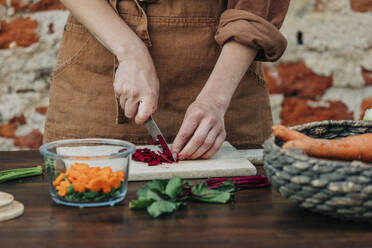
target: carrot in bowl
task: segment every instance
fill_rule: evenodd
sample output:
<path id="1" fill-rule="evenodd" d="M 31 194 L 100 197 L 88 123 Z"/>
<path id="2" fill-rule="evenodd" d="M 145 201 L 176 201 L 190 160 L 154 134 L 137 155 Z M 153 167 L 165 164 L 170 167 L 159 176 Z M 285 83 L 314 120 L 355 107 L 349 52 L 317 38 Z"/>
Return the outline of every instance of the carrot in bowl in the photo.
<path id="1" fill-rule="evenodd" d="M 121 184 L 124 180 L 125 173 L 123 171 L 119 171 L 113 172 L 109 166 L 103 168 L 97 167 L 90 167 L 86 164 L 82 163 L 74 163 L 65 173 L 61 173 L 53 182 L 53 184 L 58 192 L 58 196 L 65 196 L 69 191 L 69 186 L 72 185 L 73 192 L 77 192 L 80 193 L 89 191 L 100 192 L 107 194 L 112 191 L 120 188 Z"/>
<path id="2" fill-rule="evenodd" d="M 62 180 L 65 176 L 65 174 L 64 173 L 60 173 L 58 177 L 54 180 L 53 185 L 56 186 L 60 184 Z"/>
<path id="3" fill-rule="evenodd" d="M 67 194 L 69 185 L 70 185 L 70 182 L 66 180 L 64 181 L 62 181 L 59 186 L 60 186 L 60 188 L 58 192 L 58 195 L 61 196 L 65 196 Z"/>

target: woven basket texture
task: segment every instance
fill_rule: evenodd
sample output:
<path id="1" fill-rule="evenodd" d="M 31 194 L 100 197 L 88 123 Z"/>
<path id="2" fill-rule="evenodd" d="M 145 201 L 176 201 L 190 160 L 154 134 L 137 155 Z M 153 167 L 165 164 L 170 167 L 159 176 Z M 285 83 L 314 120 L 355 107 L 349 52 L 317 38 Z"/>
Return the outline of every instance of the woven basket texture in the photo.
<path id="1" fill-rule="evenodd" d="M 372 222 L 372 164 L 365 163 L 358 161 L 340 161 L 316 158 L 308 156 L 301 151 L 296 149 L 282 149 L 283 141 L 277 138 L 272 135 L 264 144 L 264 169 L 273 187 L 283 196 L 298 203 L 302 207 L 310 210 L 316 212 L 339 218 L 357 221 Z M 372 122 L 360 121 L 323 121 L 305 124 L 292 128 L 314 138 L 320 138 L 333 139 L 367 133 L 372 133 Z"/>

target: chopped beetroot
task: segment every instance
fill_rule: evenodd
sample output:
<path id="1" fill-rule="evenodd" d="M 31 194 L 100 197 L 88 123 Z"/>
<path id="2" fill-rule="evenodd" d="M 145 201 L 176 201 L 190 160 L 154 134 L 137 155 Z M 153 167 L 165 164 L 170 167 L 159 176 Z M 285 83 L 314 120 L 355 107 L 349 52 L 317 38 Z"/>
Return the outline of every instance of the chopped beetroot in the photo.
<path id="1" fill-rule="evenodd" d="M 157 135 L 158 140 L 150 144 L 155 145 L 159 145 L 161 149 L 162 148 L 163 152 L 158 151 L 157 153 L 153 151 L 148 148 L 143 148 L 137 149 L 135 153 L 132 156 L 132 160 L 147 163 L 149 167 L 150 166 L 155 166 L 164 163 L 172 163 L 174 162 L 171 151 L 169 149 L 165 141 L 161 135 Z"/>
<path id="2" fill-rule="evenodd" d="M 173 159 L 171 151 L 170 151 L 168 146 L 166 142 L 162 136 L 160 135 L 157 136 L 158 140 L 158 141 L 162 149 L 163 149 L 163 153 L 166 157 L 172 161 L 173 161 Z"/>
<path id="3" fill-rule="evenodd" d="M 137 149 L 135 153 L 132 156 L 132 160 L 137 161 L 148 163 L 149 166 L 153 166 L 158 165 L 164 163 L 172 163 L 172 160 L 171 160 L 165 155 L 159 152 L 157 153 L 147 148 L 142 148 L 144 149 Z"/>
<path id="4" fill-rule="evenodd" d="M 173 157 L 168 157 L 164 154 L 160 152 L 157 153 L 147 148 L 143 148 L 141 149 L 137 149 L 135 153 L 132 156 L 132 160 L 147 163 L 149 167 L 150 166 L 153 166 L 158 165 L 164 163 L 173 163 L 172 158 Z"/>

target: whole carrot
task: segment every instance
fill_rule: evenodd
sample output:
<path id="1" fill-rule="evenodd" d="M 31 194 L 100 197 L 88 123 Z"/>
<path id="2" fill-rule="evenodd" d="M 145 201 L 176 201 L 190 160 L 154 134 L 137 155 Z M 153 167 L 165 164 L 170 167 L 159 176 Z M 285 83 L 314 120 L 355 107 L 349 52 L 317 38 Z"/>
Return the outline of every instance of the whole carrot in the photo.
<path id="1" fill-rule="evenodd" d="M 345 160 L 359 160 L 367 162 L 372 162 L 372 134 L 366 134 L 358 135 L 332 140 L 311 138 L 297 131 L 293 130 L 281 125 L 273 126 L 273 134 L 287 142 L 283 145 L 283 148 L 298 148 L 302 150 L 307 154 L 312 156 Z"/>
<path id="2" fill-rule="evenodd" d="M 307 154 L 312 156 L 345 160 L 359 160 L 367 162 L 372 162 L 372 134 L 363 134 L 337 139 L 332 140 L 322 139 L 311 139 L 313 138 L 292 140 L 287 142 L 283 145 L 283 148 L 298 148 L 302 150 Z"/>
<path id="3" fill-rule="evenodd" d="M 277 137 L 285 141 L 300 139 L 308 139 L 311 138 L 297 131 L 289 129 L 289 128 L 282 125 L 273 125 L 272 128 L 273 134 Z"/>

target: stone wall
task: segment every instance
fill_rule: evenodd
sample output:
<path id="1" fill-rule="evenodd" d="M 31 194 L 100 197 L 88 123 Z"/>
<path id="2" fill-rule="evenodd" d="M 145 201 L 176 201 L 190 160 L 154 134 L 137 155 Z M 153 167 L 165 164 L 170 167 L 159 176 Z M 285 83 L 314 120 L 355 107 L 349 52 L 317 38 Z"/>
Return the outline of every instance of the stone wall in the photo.
<path id="1" fill-rule="evenodd" d="M 277 63 L 265 65 L 265 74 L 270 90 L 274 121 L 288 125 L 294 125 L 312 121 L 328 119 L 359 119 L 366 108 L 372 108 L 372 0 L 292 0 L 288 14 L 282 29 L 289 42 L 287 51 Z M 10 150 L 38 148 L 41 143 L 46 109 L 47 111 L 49 82 L 56 61 L 56 57 L 61 36 L 68 13 L 57 0 L 0 0 L 0 138 L 0 150 Z"/>

